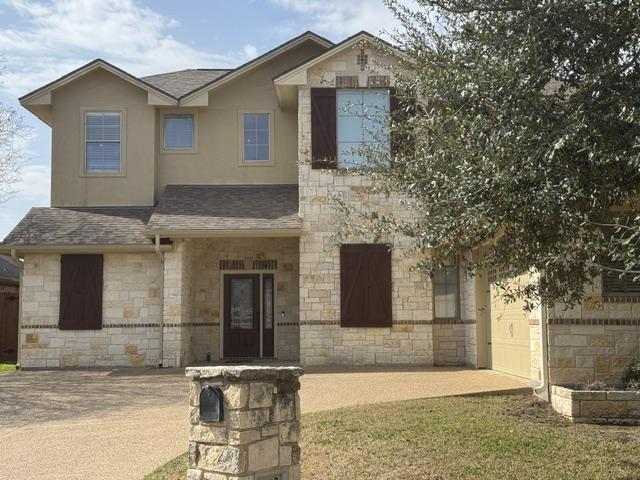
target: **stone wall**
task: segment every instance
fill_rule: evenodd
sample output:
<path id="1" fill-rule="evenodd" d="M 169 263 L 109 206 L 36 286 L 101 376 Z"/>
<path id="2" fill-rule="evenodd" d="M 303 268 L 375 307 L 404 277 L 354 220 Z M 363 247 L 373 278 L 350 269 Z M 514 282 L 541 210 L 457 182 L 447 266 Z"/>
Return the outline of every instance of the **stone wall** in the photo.
<path id="1" fill-rule="evenodd" d="M 640 425 L 640 391 L 593 391 L 577 390 L 553 385 L 551 391 L 551 403 L 553 408 L 562 415 L 575 422 L 582 423 Z"/>
<path id="2" fill-rule="evenodd" d="M 276 300 L 274 311 L 276 332 L 276 354 L 279 360 L 299 361 L 299 321 L 298 268 L 298 238 L 213 238 L 211 239 L 192 239 L 187 242 L 190 253 L 188 269 L 191 273 L 191 281 L 192 308 L 190 340 L 185 348 L 190 354 L 188 361 L 204 361 L 208 352 L 214 360 L 220 358 L 220 323 L 223 319 L 221 299 L 223 284 L 222 270 L 220 268 L 220 260 L 243 260 L 246 271 L 253 271 L 253 260 L 274 260 L 278 263 L 275 270 Z M 243 273 L 242 269 L 229 273 Z M 266 274 L 274 270 L 263 270 Z"/>
<path id="3" fill-rule="evenodd" d="M 90 367 L 135 366 L 157 366 L 160 361 L 160 328 L 161 302 L 160 287 L 161 263 L 155 254 L 111 253 L 104 256 L 103 328 L 99 330 L 58 330 L 60 291 L 60 254 L 26 254 L 24 264 L 23 279 L 21 287 L 21 367 L 27 368 Z"/>
<path id="4" fill-rule="evenodd" d="M 597 278 L 592 285 L 586 286 L 584 299 L 581 305 L 568 309 L 561 305 L 549 309 L 548 316 L 550 371 L 551 384 L 564 384 L 585 383 L 600 380 L 613 384 L 619 383 L 634 357 L 640 354 L 640 299 L 636 297 L 602 297 L 601 282 Z"/>
<path id="5" fill-rule="evenodd" d="M 359 48 L 333 57 L 310 70 L 308 87 L 299 89 L 299 167 L 300 213 L 303 219 L 303 230 L 300 241 L 300 361 L 306 365 L 335 364 L 433 364 L 432 296 L 430 282 L 419 272 L 412 269 L 418 259 L 401 247 L 402 239 L 386 238 L 379 241 L 392 244 L 392 304 L 393 326 L 389 328 L 340 328 L 340 268 L 339 249 L 334 240 L 337 224 L 333 199 L 337 196 L 354 205 L 365 208 L 373 206 L 406 217 L 413 214 L 401 203 L 402 197 L 385 198 L 374 195 L 369 191 L 370 179 L 361 175 L 332 170 L 311 170 L 311 126 L 310 87 L 335 87 L 336 75 L 354 75 L 360 77 L 361 86 L 365 86 L 369 75 L 392 74 L 380 69 L 380 65 L 388 60 L 379 56 L 375 49 L 364 45 L 370 66 L 379 70 L 362 71 L 356 60 Z M 353 238 L 352 242 L 372 243 L 373 238 Z"/>
<path id="6" fill-rule="evenodd" d="M 187 368 L 187 374 L 191 379 L 189 391 L 190 419 L 188 480 L 250 480 L 278 478 L 300 480 L 300 455 L 299 440 L 300 402 L 298 392 L 300 385 L 298 378 L 302 373 L 301 369 L 293 367 L 237 367 L 213 367 Z M 203 422 L 200 416 L 200 394 L 208 386 L 220 388 L 223 396 L 223 420 L 216 422 Z"/>

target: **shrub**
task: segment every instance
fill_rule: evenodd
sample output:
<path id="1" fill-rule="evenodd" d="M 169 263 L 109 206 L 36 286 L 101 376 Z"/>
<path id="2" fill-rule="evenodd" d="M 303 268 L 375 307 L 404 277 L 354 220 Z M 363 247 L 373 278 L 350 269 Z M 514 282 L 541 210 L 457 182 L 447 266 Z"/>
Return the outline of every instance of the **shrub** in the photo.
<path id="1" fill-rule="evenodd" d="M 636 390 L 640 391 L 640 357 L 636 357 L 632 362 L 629 368 L 629 370 L 624 380 L 625 382 L 625 386 L 627 390 Z"/>

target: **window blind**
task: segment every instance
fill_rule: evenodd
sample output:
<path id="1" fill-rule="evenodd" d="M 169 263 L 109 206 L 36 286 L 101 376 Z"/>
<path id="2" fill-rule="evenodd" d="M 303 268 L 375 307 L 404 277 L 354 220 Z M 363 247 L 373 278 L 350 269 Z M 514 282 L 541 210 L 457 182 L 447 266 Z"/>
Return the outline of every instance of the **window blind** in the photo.
<path id="1" fill-rule="evenodd" d="M 194 128 L 193 115 L 186 115 L 169 115 L 165 116 L 164 127 L 164 149 L 192 149 L 194 144 Z"/>
<path id="2" fill-rule="evenodd" d="M 85 167 L 87 172 L 120 172 L 121 168 L 121 114 L 118 112 L 87 112 L 85 115 Z"/>

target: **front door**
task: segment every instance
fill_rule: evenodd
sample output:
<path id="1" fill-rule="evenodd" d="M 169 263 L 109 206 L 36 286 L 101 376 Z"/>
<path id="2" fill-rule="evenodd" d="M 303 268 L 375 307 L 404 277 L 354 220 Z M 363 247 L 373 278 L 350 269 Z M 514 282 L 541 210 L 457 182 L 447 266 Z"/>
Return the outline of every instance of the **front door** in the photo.
<path id="1" fill-rule="evenodd" d="M 260 357 L 260 276 L 256 274 L 230 274 L 224 276 L 224 357 Z"/>

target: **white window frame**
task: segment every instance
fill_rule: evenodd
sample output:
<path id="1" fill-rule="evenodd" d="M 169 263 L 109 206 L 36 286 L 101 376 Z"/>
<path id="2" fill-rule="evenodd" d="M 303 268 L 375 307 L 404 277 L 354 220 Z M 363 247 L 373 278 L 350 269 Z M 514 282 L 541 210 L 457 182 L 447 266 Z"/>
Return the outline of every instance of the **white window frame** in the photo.
<path id="1" fill-rule="evenodd" d="M 172 109 L 162 113 L 162 119 L 160 123 L 160 153 L 163 154 L 177 155 L 184 154 L 194 154 L 198 152 L 198 111 L 184 111 Z M 183 115 L 192 116 L 193 127 L 192 134 L 192 148 L 170 148 L 166 147 L 166 139 L 165 134 L 166 118 L 172 116 L 181 116 Z"/>
<path id="2" fill-rule="evenodd" d="M 238 110 L 239 142 L 239 165 L 246 167 L 254 167 L 275 166 L 275 157 L 276 153 L 275 144 L 275 131 L 274 110 L 257 110 Z M 269 119 L 269 160 L 245 160 L 244 155 L 244 116 L 253 114 L 267 114 Z"/>
<path id="3" fill-rule="evenodd" d="M 116 107 L 114 108 L 81 108 L 81 117 L 80 122 L 82 139 L 80 146 L 82 150 L 80 156 L 80 177 L 126 177 L 126 121 L 127 113 L 125 107 Z M 87 171 L 87 136 L 86 132 L 87 126 L 87 114 L 92 113 L 116 113 L 120 114 L 120 167 L 119 171 Z"/>

